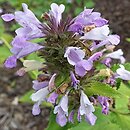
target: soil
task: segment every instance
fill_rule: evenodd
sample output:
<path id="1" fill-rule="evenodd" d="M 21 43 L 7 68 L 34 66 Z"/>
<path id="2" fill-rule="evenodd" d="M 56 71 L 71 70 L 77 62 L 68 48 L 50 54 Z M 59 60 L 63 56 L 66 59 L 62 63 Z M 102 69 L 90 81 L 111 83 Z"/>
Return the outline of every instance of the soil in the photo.
<path id="1" fill-rule="evenodd" d="M 124 56 L 126 57 L 127 61 L 130 61 L 130 52 L 129 54 L 130 43 L 126 41 L 127 40 L 125 39 L 130 37 L 130 10 L 129 12 L 130 6 L 130 0 L 94 0 L 95 2 L 95 10 L 101 12 L 104 18 L 108 19 L 109 21 L 110 27 L 112 30 L 113 34 L 118 34 L 121 38 L 121 42 L 118 46 L 118 48 L 122 48 L 124 52 Z"/>
<path id="2" fill-rule="evenodd" d="M 47 125 L 50 110 L 46 108 L 42 108 L 43 111 L 42 112 L 39 116 L 33 116 L 31 112 L 32 106 L 32 104 L 19 103 L 18 100 L 21 96 L 25 94 L 25 92 L 29 91 L 31 89 L 32 85 L 31 80 L 28 75 L 23 76 L 25 77 L 20 77 L 16 76 L 14 72 L 16 72 L 16 71 L 19 67 L 15 69 L 11 70 L 8 70 L 2 67 L 0 67 L 0 130 L 44 130 L 44 129 Z"/>
<path id="3" fill-rule="evenodd" d="M 31 89 L 32 85 L 31 79 L 30 79 L 28 75 L 26 75 L 23 77 L 19 77 L 15 75 L 16 70 L 21 66 L 17 68 L 12 70 L 8 70 L 4 68 L 1 65 L 0 70 L 0 130 L 44 130 L 47 125 L 50 110 L 47 108 L 42 108 L 42 113 L 38 116 L 34 117 L 31 112 L 32 105 L 30 104 L 26 104 L 20 103 L 19 104 L 18 99 L 29 90 Z M 129 62 L 130 56 L 128 47 L 130 47 L 130 43 L 126 42 L 126 38 L 130 37 L 130 10 L 129 12 L 130 6 L 130 0 L 94 0 L 96 4 L 95 5 L 95 10 L 101 12 L 104 18 L 108 19 L 110 22 L 110 29 L 111 27 L 113 33 L 118 33 L 121 37 L 121 44 L 117 47 L 119 48 L 123 48 L 126 58 Z"/>

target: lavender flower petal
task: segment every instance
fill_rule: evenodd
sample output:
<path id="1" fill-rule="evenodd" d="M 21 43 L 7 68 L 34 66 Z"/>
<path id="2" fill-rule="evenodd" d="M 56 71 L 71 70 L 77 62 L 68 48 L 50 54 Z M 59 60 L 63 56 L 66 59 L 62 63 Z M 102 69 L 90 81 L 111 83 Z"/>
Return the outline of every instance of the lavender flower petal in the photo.
<path id="1" fill-rule="evenodd" d="M 56 92 L 52 92 L 54 93 L 51 93 L 47 100 L 49 102 L 53 104 L 55 104 L 58 97 L 58 94 Z"/>
<path id="2" fill-rule="evenodd" d="M 102 113 L 104 114 L 108 114 L 109 110 L 109 105 L 108 98 L 107 97 L 99 96 L 98 97 L 98 102 L 101 104 L 102 108 Z"/>
<path id="3" fill-rule="evenodd" d="M 77 89 L 77 85 L 78 85 L 80 81 L 76 79 L 76 78 L 73 72 L 71 70 L 70 74 L 71 76 L 72 86 L 76 89 Z"/>
<path id="4" fill-rule="evenodd" d="M 120 68 L 116 70 L 117 75 L 116 78 L 119 78 L 125 80 L 130 80 L 130 72 L 128 70 L 127 71 L 123 65 L 120 65 Z"/>
<path id="5" fill-rule="evenodd" d="M 48 81 L 38 82 L 38 80 L 34 80 L 33 83 L 33 89 L 35 90 L 39 90 L 45 87 L 47 87 L 49 82 Z"/>
<path id="6" fill-rule="evenodd" d="M 16 56 L 10 56 L 5 62 L 4 64 L 6 68 L 12 68 L 16 67 L 17 63 L 16 64 L 17 60 Z"/>
<path id="7" fill-rule="evenodd" d="M 41 111 L 39 106 L 38 103 L 35 103 L 33 106 L 32 111 L 32 113 L 35 117 L 35 115 L 39 115 Z"/>
<path id="8" fill-rule="evenodd" d="M 86 114 L 85 117 L 86 121 L 91 125 L 95 125 L 97 118 L 93 113 L 88 113 L 90 114 Z"/>
<path id="9" fill-rule="evenodd" d="M 66 125 L 67 121 L 67 119 L 63 110 L 60 108 L 56 117 L 56 122 L 62 127 Z"/>
<path id="10" fill-rule="evenodd" d="M 68 122 L 74 123 L 74 110 L 72 110 L 69 115 L 68 118 Z"/>
<path id="11" fill-rule="evenodd" d="M 83 77 L 86 73 L 86 72 L 91 70 L 93 66 L 92 62 L 85 60 L 83 60 L 79 62 L 75 65 L 75 73 L 80 76 Z"/>
<path id="12" fill-rule="evenodd" d="M 66 57 L 68 61 L 71 65 L 74 65 L 78 62 L 82 60 L 85 56 L 85 52 L 79 48 L 77 47 L 68 47 L 64 55 L 64 57 Z"/>
<path id="13" fill-rule="evenodd" d="M 14 19 L 14 15 L 12 14 L 5 14 L 1 16 L 2 19 L 7 22 L 12 21 Z"/>
<path id="14" fill-rule="evenodd" d="M 108 27 L 108 25 L 103 25 L 105 26 L 95 28 L 90 31 L 86 33 L 84 33 L 86 34 L 79 39 L 92 40 L 100 40 L 98 41 L 103 40 L 105 40 L 107 37 L 110 31 Z"/>

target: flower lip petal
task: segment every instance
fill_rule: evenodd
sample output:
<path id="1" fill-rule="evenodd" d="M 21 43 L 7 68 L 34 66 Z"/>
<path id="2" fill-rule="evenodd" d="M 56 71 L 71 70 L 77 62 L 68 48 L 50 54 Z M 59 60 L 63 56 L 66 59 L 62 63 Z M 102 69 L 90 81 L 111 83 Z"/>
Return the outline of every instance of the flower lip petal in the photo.
<path id="1" fill-rule="evenodd" d="M 120 65 L 120 69 L 119 67 L 116 71 L 117 75 L 116 78 L 119 78 L 125 80 L 130 80 L 130 72 L 128 70 L 127 71 L 123 65 Z"/>
<path id="2" fill-rule="evenodd" d="M 79 48 L 77 47 L 71 47 L 73 46 L 67 48 L 65 53 L 64 56 L 65 57 L 67 57 L 68 62 L 72 65 L 76 65 L 76 63 L 82 60 L 85 56 L 85 52 Z"/>
<path id="3" fill-rule="evenodd" d="M 32 94 L 31 97 L 32 101 L 36 102 L 40 101 L 44 101 L 47 95 L 48 93 L 49 95 L 48 87 L 44 87 L 46 88 L 43 88 L 37 91 L 37 92 Z"/>
<path id="4" fill-rule="evenodd" d="M 92 113 L 90 113 L 85 116 L 86 120 L 89 124 L 94 125 L 96 123 L 97 117 Z"/>
<path id="5" fill-rule="evenodd" d="M 75 70 L 76 74 L 77 74 L 82 77 L 86 74 L 86 71 L 90 71 L 92 69 L 93 65 L 91 61 L 86 60 L 82 60 L 75 65 Z"/>
<path id="6" fill-rule="evenodd" d="M 4 21 L 8 22 L 13 20 L 15 17 L 13 14 L 3 14 L 5 15 L 1 15 L 1 17 Z"/>
<path id="7" fill-rule="evenodd" d="M 98 41 L 103 40 L 105 40 L 107 37 L 110 31 L 108 25 L 103 25 L 105 26 L 95 28 L 90 31 L 86 33 L 84 33 L 86 34 L 79 39 L 95 40 L 100 40 Z"/>
<path id="8" fill-rule="evenodd" d="M 33 89 L 35 90 L 39 90 L 43 88 L 47 87 L 49 82 L 47 81 L 39 82 L 36 80 L 34 80 L 33 83 Z"/>
<path id="9" fill-rule="evenodd" d="M 82 91 L 81 90 L 80 104 L 80 109 L 79 107 L 80 115 L 84 115 L 94 112 L 95 110 L 92 104 L 89 100 L 87 96 L 88 95 L 84 95 L 86 94 Z"/>
<path id="10" fill-rule="evenodd" d="M 11 56 L 9 57 L 8 58 L 5 62 L 4 64 L 6 68 L 12 68 L 16 67 L 17 63 L 16 64 L 17 60 L 16 56 Z"/>
<path id="11" fill-rule="evenodd" d="M 35 115 L 39 115 L 41 111 L 39 107 L 39 104 L 37 103 L 36 102 L 33 106 L 32 111 L 32 113 L 35 117 Z"/>

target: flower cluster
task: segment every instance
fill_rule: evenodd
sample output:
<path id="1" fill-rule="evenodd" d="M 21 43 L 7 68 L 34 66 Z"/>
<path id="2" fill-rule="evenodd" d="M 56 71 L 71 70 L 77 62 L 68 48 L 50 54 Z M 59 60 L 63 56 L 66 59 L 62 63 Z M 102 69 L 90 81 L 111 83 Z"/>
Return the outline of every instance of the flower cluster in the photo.
<path id="1" fill-rule="evenodd" d="M 41 111 L 40 106 L 43 101 L 49 102 L 54 105 L 54 114 L 56 114 L 56 121 L 60 126 L 64 126 L 68 122 L 74 123 L 74 117 L 76 116 L 79 123 L 84 118 L 89 124 L 94 125 L 97 118 L 94 114 L 95 109 L 93 105 L 101 105 L 103 114 L 108 114 L 109 112 L 110 102 L 111 98 L 96 94 L 92 95 L 87 91 L 88 86 L 87 85 L 95 81 L 99 82 L 103 84 L 107 84 L 111 87 L 116 87 L 116 80 L 119 78 L 123 80 L 130 80 L 130 72 L 126 70 L 122 64 L 125 63 L 125 59 L 123 56 L 123 51 L 120 49 L 114 51 L 116 45 L 118 45 L 120 41 L 120 37 L 114 33 L 114 35 L 110 34 L 110 28 L 109 30 L 108 20 L 102 18 L 100 12 L 94 12 L 93 9 L 86 9 L 73 19 L 67 17 L 66 20 L 62 20 L 62 14 L 66 7 L 62 4 L 58 6 L 57 4 L 53 3 L 51 5 L 51 9 L 47 12 L 42 15 L 43 23 L 38 20 L 33 13 L 29 10 L 27 5 L 24 2 L 22 5 L 24 11 L 17 11 L 13 14 L 5 14 L 1 16 L 4 21 L 8 22 L 14 20 L 18 23 L 21 27 L 16 30 L 16 36 L 11 43 L 12 47 L 11 49 L 12 55 L 5 62 L 5 67 L 10 68 L 16 67 L 18 59 L 23 58 L 29 54 L 37 51 L 39 57 L 43 58 L 46 61 L 43 63 L 39 61 L 31 60 L 24 60 L 23 65 L 24 67 L 17 71 L 17 75 L 23 76 L 27 72 L 33 70 L 39 70 L 40 74 L 38 75 L 37 79 L 33 81 L 33 88 L 35 91 L 31 96 L 31 98 L 35 103 L 32 110 L 33 115 L 39 115 Z M 119 68 L 114 73 L 111 68 L 114 59 L 121 63 Z M 33 43 L 32 40 L 39 38 L 44 39 L 42 43 Z M 105 65 L 103 69 L 98 69 L 96 68 L 101 65 Z"/>

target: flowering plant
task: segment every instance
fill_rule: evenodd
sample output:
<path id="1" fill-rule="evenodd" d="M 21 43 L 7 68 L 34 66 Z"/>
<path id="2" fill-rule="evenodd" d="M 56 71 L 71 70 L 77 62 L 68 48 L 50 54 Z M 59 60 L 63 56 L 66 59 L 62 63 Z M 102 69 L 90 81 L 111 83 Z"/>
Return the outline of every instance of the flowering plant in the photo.
<path id="1" fill-rule="evenodd" d="M 33 80 L 33 85 L 34 93 L 32 93 L 31 98 L 35 103 L 32 109 L 32 115 L 39 115 L 41 111 L 40 106 L 44 101 L 52 103 L 55 106 L 53 111 L 56 116 L 56 121 L 61 127 L 66 126 L 68 121 L 73 124 L 77 124 L 76 118 L 80 122 L 86 120 L 91 126 L 96 124 L 97 117 L 94 113 L 96 107 L 100 105 L 102 108 L 102 114 L 109 115 L 109 110 L 114 111 L 114 103 L 116 98 L 122 97 L 122 94 L 118 90 L 122 81 L 125 80 L 127 81 L 130 80 L 130 73 L 125 67 L 125 59 L 123 55 L 123 51 L 120 49 L 114 51 L 116 45 L 118 45 L 120 41 L 120 37 L 115 34 L 111 34 L 109 29 L 108 20 L 102 18 L 100 13 L 92 11 L 94 9 L 86 9 L 82 12 L 76 17 L 72 19 L 68 17 L 65 21 L 61 18 L 65 8 L 64 4 L 58 5 L 52 2 L 50 11 L 42 15 L 43 23 L 38 20 L 33 13 L 29 10 L 27 5 L 24 2 L 22 5 L 24 11 L 17 11 L 13 14 L 5 14 L 1 16 L 4 21 L 8 22 L 14 20 L 18 23 L 21 27 L 16 30 L 16 36 L 11 43 L 12 47 L 10 50 L 12 54 L 4 63 L 5 67 L 9 68 L 13 68 L 17 66 L 17 60 L 23 58 L 29 54 L 37 52 L 37 55 L 43 59 L 44 59 L 44 62 L 33 60 L 23 60 L 23 67 L 17 71 L 18 76 L 23 76 L 27 72 L 38 70 L 39 72 L 37 79 Z M 31 41 L 38 38 L 43 42 L 38 43 L 34 43 Z M 120 64 L 114 64 L 117 60 Z"/>

